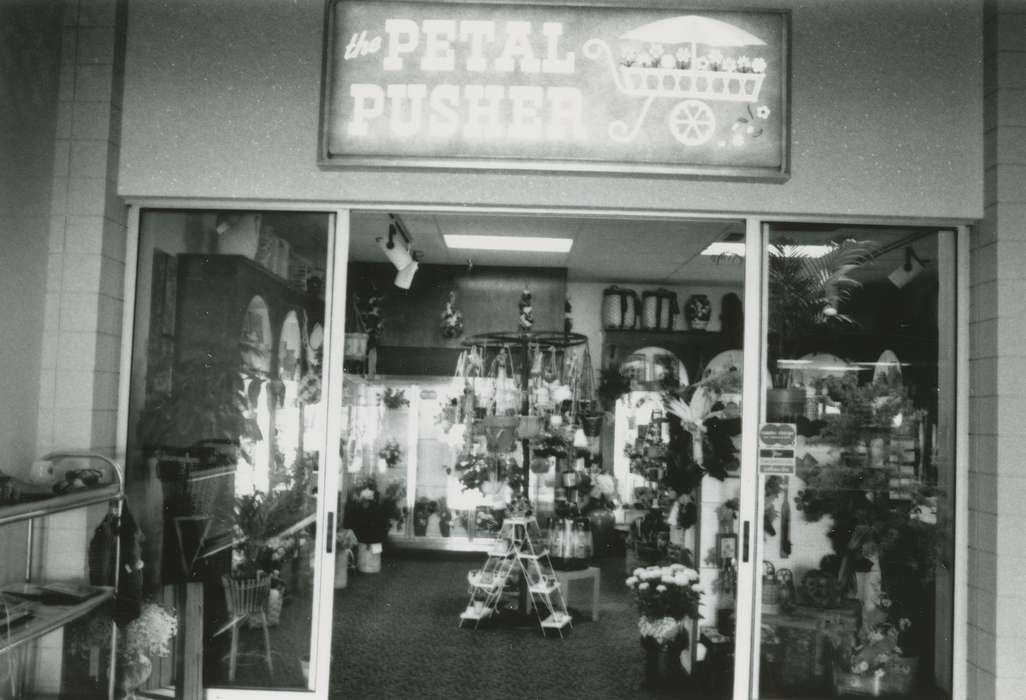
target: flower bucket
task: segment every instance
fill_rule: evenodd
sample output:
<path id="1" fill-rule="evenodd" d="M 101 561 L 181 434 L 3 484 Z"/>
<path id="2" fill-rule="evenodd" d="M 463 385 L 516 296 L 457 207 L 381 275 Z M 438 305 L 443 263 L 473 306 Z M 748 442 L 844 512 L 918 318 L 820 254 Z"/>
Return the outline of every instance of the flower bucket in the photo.
<path id="1" fill-rule="evenodd" d="M 357 568 L 359 572 L 368 574 L 380 572 L 381 564 L 380 544 L 369 544 L 359 543 L 357 551 Z M 378 551 L 372 551 L 373 548 Z"/>
<path id="2" fill-rule="evenodd" d="M 345 334 L 344 351 L 344 359 L 351 360 L 361 360 L 366 356 L 369 337 L 369 334 L 364 332 L 352 332 Z"/>
<path id="3" fill-rule="evenodd" d="M 337 552 L 335 559 L 335 568 L 334 587 L 336 590 L 345 589 L 348 584 L 348 570 L 353 554 L 351 549 L 345 549 Z"/>
<path id="4" fill-rule="evenodd" d="M 680 637 L 667 644 L 660 644 L 651 638 L 642 637 L 641 644 L 644 650 L 644 683 L 646 688 L 658 690 L 668 690 L 679 689 L 684 675 L 681 659 L 681 654 L 687 647 L 686 641 Z"/>

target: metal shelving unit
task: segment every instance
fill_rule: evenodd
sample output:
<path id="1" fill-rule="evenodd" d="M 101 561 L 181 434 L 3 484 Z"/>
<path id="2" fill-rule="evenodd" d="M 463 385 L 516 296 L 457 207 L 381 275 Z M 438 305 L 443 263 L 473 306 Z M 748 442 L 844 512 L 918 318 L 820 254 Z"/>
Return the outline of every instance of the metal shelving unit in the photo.
<path id="1" fill-rule="evenodd" d="M 109 504 L 115 517 L 113 576 L 112 586 L 97 586 L 98 592 L 85 600 L 71 604 L 35 604 L 31 618 L 7 629 L 5 634 L 0 634 L 0 658 L 32 642 L 85 616 L 115 597 L 120 570 L 120 540 L 117 534 L 120 524 L 124 494 L 124 476 L 120 465 L 105 456 L 85 451 L 61 451 L 45 455 L 43 459 L 52 461 L 67 458 L 97 460 L 109 466 L 115 482 L 38 500 L 4 506 L 0 506 L 0 527 L 26 522 L 26 540 L 25 583 L 33 583 L 33 550 L 35 531 L 35 520 L 60 513 L 104 503 Z M 111 646 L 109 660 L 108 698 L 114 698 L 115 660 L 117 644 L 117 627 L 111 620 Z"/>

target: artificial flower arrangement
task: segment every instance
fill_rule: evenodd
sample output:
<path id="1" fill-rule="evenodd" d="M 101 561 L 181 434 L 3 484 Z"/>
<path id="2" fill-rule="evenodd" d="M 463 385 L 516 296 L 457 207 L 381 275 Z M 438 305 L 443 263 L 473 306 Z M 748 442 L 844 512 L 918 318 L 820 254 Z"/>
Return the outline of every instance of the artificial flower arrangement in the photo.
<path id="1" fill-rule="evenodd" d="M 703 55 L 693 54 L 690 48 L 681 47 L 672 53 L 661 44 L 652 43 L 638 51 L 630 47 L 623 51 L 621 65 L 625 67 L 658 68 L 669 69 L 761 74 L 766 72 L 767 65 L 766 60 L 760 57 L 751 58 L 745 55 L 736 58 L 724 55 L 722 51 L 714 49 Z"/>
<path id="2" fill-rule="evenodd" d="M 875 605 L 864 608 L 861 629 L 857 632 L 832 639 L 834 654 L 834 682 L 839 694 L 908 694 L 916 674 L 918 658 L 906 656 L 901 641 L 909 634 L 912 624 L 908 618 L 902 616 L 887 594 L 877 582 L 873 587 L 876 595 Z"/>
<path id="3" fill-rule="evenodd" d="M 401 504 L 405 497 L 405 486 L 397 481 L 390 482 L 381 492 L 374 477 L 366 477 L 356 481 L 350 491 L 350 496 L 346 505 L 342 527 L 353 530 L 359 542 L 364 544 L 381 543 L 386 540 L 392 521 L 403 522 L 404 516 Z"/>
<path id="4" fill-rule="evenodd" d="M 666 566 L 653 566 L 635 569 L 632 575 L 625 581 L 635 600 L 640 614 L 639 627 L 643 645 L 656 645 L 662 647 L 677 645 L 687 649 L 689 642 L 683 618 L 698 619 L 702 592 L 698 571 L 677 562 Z"/>
<path id="5" fill-rule="evenodd" d="M 486 482 L 490 480 L 493 469 L 492 461 L 485 452 L 464 451 L 459 456 L 453 466 L 447 469 L 447 473 L 456 473 L 464 491 L 481 488 Z"/>
<path id="6" fill-rule="evenodd" d="M 409 401 L 405 396 L 405 391 L 401 389 L 397 389 L 389 387 L 384 390 L 382 397 L 382 401 L 387 409 L 398 409 L 410 405 Z"/>
<path id="7" fill-rule="evenodd" d="M 378 455 L 385 463 L 387 468 L 395 468 L 400 462 L 402 458 L 402 449 L 398 441 L 394 438 L 389 438 L 379 451 Z"/>
<path id="8" fill-rule="evenodd" d="M 171 642 L 179 630 L 175 608 L 148 599 L 142 604 L 139 616 L 118 629 L 118 656 L 122 662 L 134 661 L 141 656 L 165 658 L 171 654 Z M 109 617 L 98 614 L 90 617 L 88 623 L 83 626 L 71 626 L 69 647 L 72 652 L 87 659 L 92 651 L 110 649 L 111 623 Z"/>

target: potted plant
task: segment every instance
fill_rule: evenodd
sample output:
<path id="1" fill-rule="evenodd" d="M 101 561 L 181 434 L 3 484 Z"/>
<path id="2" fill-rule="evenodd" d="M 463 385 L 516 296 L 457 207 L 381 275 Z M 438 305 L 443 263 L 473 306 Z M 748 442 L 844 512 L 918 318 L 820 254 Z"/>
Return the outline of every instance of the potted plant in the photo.
<path id="1" fill-rule="evenodd" d="M 688 622 L 698 620 L 702 591 L 698 571 L 676 562 L 667 566 L 652 566 L 635 569 L 625 584 L 635 600 L 640 615 L 638 624 L 642 646 L 646 655 L 646 679 L 649 685 L 661 687 L 672 686 L 679 677 L 690 645 Z"/>
<path id="2" fill-rule="evenodd" d="M 879 248 L 874 242 L 845 239 L 835 242 L 831 250 L 822 256 L 808 255 L 797 242 L 789 239 L 779 239 L 770 245 L 768 276 L 770 366 L 776 369 L 772 376 L 774 387 L 767 393 L 767 415 L 770 420 L 792 418 L 804 406 L 805 392 L 802 388 L 786 386 L 787 371 L 780 360 L 795 359 L 802 336 L 825 328 L 852 327 L 857 325 L 854 319 L 841 311 L 842 307 L 862 285 L 848 274 L 868 261 Z"/>
<path id="3" fill-rule="evenodd" d="M 342 527 L 353 530 L 358 541 L 357 552 L 357 569 L 363 573 L 376 573 L 380 571 L 382 550 L 393 522 L 402 518 L 401 503 L 405 490 L 400 482 L 393 482 L 380 491 L 375 477 L 367 477 L 355 483 L 351 491 L 351 495 L 346 504 Z"/>

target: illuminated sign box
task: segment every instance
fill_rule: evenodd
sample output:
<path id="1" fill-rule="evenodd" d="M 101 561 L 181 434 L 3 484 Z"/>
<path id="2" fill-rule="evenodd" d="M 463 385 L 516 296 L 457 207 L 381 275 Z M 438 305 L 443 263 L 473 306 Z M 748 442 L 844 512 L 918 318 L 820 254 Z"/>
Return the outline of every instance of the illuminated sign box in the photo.
<path id="1" fill-rule="evenodd" d="M 781 11 L 729 12 L 552 5 L 333 0 L 328 6 L 328 42 L 325 67 L 320 164 L 325 167 L 371 166 L 624 172 L 785 180 L 788 175 L 788 13 Z"/>

